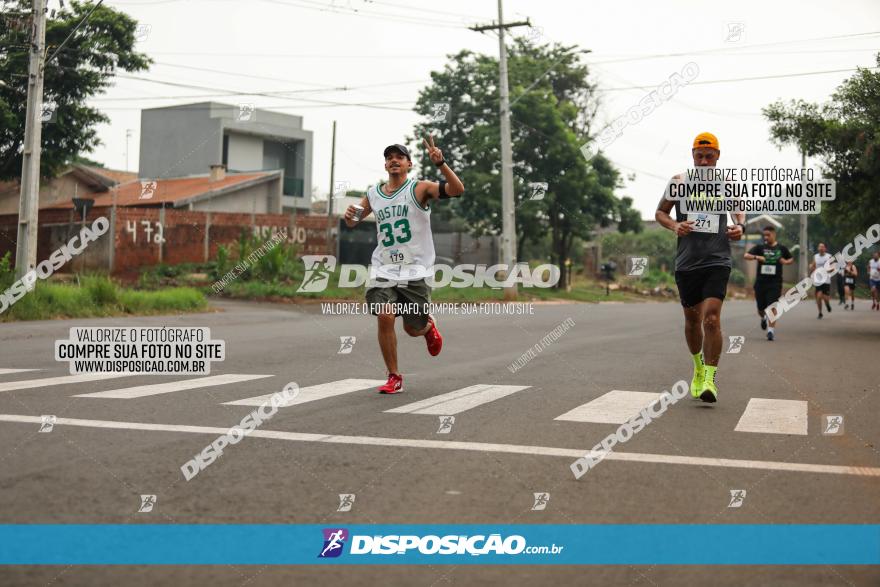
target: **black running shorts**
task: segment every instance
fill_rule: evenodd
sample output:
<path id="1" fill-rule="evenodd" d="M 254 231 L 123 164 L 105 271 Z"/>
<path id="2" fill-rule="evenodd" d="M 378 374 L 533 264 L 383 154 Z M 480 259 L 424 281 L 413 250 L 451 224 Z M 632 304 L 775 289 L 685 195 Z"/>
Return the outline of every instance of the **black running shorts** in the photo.
<path id="1" fill-rule="evenodd" d="M 713 266 L 686 271 L 675 271 L 675 278 L 679 293 L 680 300 L 683 307 L 693 307 L 708 298 L 716 298 L 724 301 L 731 269 L 723 266 Z"/>
<path id="2" fill-rule="evenodd" d="M 755 298 L 758 311 L 762 314 L 769 305 L 778 300 L 781 295 L 782 285 L 782 281 L 766 281 L 768 282 L 757 281 L 754 286 Z"/>

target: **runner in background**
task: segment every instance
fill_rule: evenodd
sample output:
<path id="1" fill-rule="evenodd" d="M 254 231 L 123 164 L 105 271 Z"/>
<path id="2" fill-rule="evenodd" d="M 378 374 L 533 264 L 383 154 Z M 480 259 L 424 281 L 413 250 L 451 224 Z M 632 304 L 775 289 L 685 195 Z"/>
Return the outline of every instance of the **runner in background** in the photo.
<path id="1" fill-rule="evenodd" d="M 854 294 L 856 287 L 856 279 L 858 275 L 858 269 L 852 261 L 847 261 L 844 271 L 844 277 L 845 293 L 850 299 L 850 303 L 848 307 L 845 303 L 844 307 L 854 311 Z"/>
<path id="2" fill-rule="evenodd" d="M 878 250 L 873 253 L 872 257 L 868 262 L 868 266 L 869 284 L 871 289 L 872 301 L 872 309 L 880 311 L 880 250 Z"/>
<path id="3" fill-rule="evenodd" d="M 823 318 L 822 306 L 823 300 L 828 313 L 831 313 L 832 309 L 830 303 L 830 278 L 823 272 L 816 272 L 817 269 L 824 266 L 831 259 L 831 255 L 827 253 L 826 245 L 823 243 L 819 243 L 817 248 L 818 252 L 814 254 L 814 258 L 809 268 L 810 272 L 813 277 L 813 281 L 815 288 L 815 296 L 818 309 L 818 320 Z M 822 282 L 817 281 L 821 275 Z"/>
<path id="4" fill-rule="evenodd" d="M 769 320 L 769 329 L 765 309 L 780 298 L 782 289 L 782 266 L 792 264 L 794 259 L 788 248 L 778 243 L 776 239 L 776 228 L 769 225 L 763 228 L 762 233 L 764 243 L 753 246 L 744 256 L 746 260 L 758 260 L 758 267 L 754 287 L 755 297 L 758 313 L 761 319 L 761 328 L 767 331 L 767 340 L 773 341 L 775 337 L 775 321 Z"/>
<path id="5" fill-rule="evenodd" d="M 844 305 L 846 310 L 846 297 L 845 293 L 844 272 L 845 271 L 841 270 L 836 274 L 836 280 L 837 292 L 839 297 L 839 301 L 838 305 Z"/>

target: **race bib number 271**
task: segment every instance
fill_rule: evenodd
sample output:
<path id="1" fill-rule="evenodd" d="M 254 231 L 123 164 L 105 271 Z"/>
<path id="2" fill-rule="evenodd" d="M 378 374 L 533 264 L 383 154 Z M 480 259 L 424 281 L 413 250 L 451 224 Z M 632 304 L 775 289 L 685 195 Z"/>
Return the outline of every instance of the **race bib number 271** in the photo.
<path id="1" fill-rule="evenodd" d="M 720 220 L 720 216 L 716 214 L 698 214 L 692 213 L 688 215 L 688 220 L 694 222 L 693 227 L 693 232 L 713 233 L 717 233 L 718 231 Z"/>

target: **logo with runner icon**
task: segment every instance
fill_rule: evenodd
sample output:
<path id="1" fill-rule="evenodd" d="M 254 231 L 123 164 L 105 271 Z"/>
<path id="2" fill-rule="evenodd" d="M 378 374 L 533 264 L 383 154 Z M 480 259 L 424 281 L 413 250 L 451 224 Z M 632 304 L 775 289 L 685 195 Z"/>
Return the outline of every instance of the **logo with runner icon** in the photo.
<path id="1" fill-rule="evenodd" d="M 746 490 L 736 489 L 730 489 L 730 500 L 727 508 L 739 508 L 743 505 L 747 492 Z"/>
<path id="2" fill-rule="evenodd" d="M 543 492 L 537 492 L 533 493 L 534 499 L 533 505 L 531 509 L 533 511 L 540 511 L 545 510 L 550 498 L 549 493 Z"/>
<path id="3" fill-rule="evenodd" d="M 328 528 L 322 530 L 323 534 L 323 547 L 317 558 L 334 558 L 338 557 L 342 554 L 345 543 L 349 536 L 348 530 L 343 528 Z"/>
<path id="4" fill-rule="evenodd" d="M 744 344 L 745 336 L 729 336 L 729 346 L 726 353 L 732 354 L 736 354 L 740 353 Z"/>
<path id="5" fill-rule="evenodd" d="M 301 284 L 297 290 L 298 293 L 314 293 L 324 291 L 329 283 L 329 279 L 336 267 L 336 258 L 331 255 L 304 255 L 302 258 L 305 268 L 305 274 Z"/>
<path id="6" fill-rule="evenodd" d="M 356 342 L 356 336 L 340 336 L 340 347 L 337 354 L 349 354 L 351 353 Z"/>
<path id="7" fill-rule="evenodd" d="M 822 435 L 842 435 L 844 431 L 844 419 L 843 415 L 837 414 L 828 414 L 823 416 Z"/>

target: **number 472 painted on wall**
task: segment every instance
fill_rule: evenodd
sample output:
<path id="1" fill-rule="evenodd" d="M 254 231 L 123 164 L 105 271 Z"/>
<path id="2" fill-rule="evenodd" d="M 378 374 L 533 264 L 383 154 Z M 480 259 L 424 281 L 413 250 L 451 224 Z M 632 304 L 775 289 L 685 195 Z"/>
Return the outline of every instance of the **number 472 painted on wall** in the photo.
<path id="1" fill-rule="evenodd" d="M 146 236 L 146 240 L 148 243 L 152 240 L 153 243 L 164 243 L 165 241 L 163 234 L 164 232 L 162 223 L 158 222 L 151 223 L 149 220 L 141 220 L 140 223 Z M 126 231 L 132 234 L 132 239 L 133 243 L 137 243 L 137 221 L 130 220 L 126 222 Z"/>

